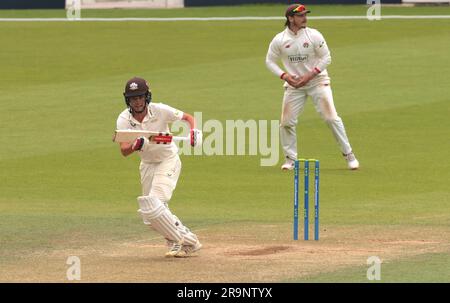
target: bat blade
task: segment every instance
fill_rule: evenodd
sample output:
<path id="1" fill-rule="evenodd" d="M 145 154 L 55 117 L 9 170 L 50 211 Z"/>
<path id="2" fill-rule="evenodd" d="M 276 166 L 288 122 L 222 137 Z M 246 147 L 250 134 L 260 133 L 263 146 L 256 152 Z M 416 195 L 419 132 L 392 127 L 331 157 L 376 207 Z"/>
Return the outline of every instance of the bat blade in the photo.
<path id="1" fill-rule="evenodd" d="M 124 142 L 130 143 L 142 136 L 150 139 L 151 137 L 156 136 L 163 136 L 167 137 L 168 136 L 172 137 L 171 133 L 165 132 L 146 131 L 140 130 L 116 130 L 113 137 L 113 142 L 123 143 Z"/>

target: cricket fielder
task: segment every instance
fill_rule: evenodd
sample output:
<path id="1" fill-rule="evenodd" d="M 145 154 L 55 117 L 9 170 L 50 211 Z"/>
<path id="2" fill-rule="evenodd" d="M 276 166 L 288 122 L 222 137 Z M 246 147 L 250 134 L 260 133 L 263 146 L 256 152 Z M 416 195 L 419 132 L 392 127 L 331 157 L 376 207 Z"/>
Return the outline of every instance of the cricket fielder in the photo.
<path id="1" fill-rule="evenodd" d="M 120 150 L 124 157 L 136 152 L 141 158 L 140 171 L 142 190 L 142 195 L 137 198 L 140 209 L 137 211 L 141 214 L 144 223 L 160 234 L 166 239 L 170 250 L 166 253 L 166 257 L 183 257 L 197 251 L 202 247 L 196 235 L 189 230 L 171 211 L 168 206 L 179 177 L 181 169 L 181 164 L 176 145 L 172 142 L 168 144 L 153 144 L 145 137 L 139 137 L 132 143 L 120 143 Z M 169 132 L 169 123 L 179 120 L 185 120 L 190 126 L 191 146 L 201 145 L 203 133 L 195 128 L 195 119 L 190 115 L 164 104 L 151 102 L 152 95 L 147 82 L 143 78 L 134 77 L 126 83 L 124 95 L 127 108 L 119 116 L 117 120 L 117 130 L 143 130 L 161 132 Z"/>
<path id="2" fill-rule="evenodd" d="M 271 42 L 266 57 L 266 64 L 269 70 L 283 80 L 285 89 L 283 101 L 280 128 L 280 139 L 286 160 L 281 169 L 286 170 L 293 170 L 294 162 L 297 157 L 297 146 L 296 127 L 298 117 L 303 111 L 307 96 L 311 96 L 316 110 L 331 130 L 340 147 L 341 151 L 347 162 L 348 168 L 353 170 L 359 168 L 359 163 L 352 151 L 342 119 L 338 115 L 334 105 L 330 81 L 326 68 L 331 62 L 331 55 L 325 40 L 320 32 L 306 26 L 307 20 L 307 13 L 311 12 L 302 4 L 293 4 L 287 7 L 285 14 L 286 20 L 286 29 L 275 36 Z M 278 59 L 284 64 L 285 71 L 278 66 Z"/>

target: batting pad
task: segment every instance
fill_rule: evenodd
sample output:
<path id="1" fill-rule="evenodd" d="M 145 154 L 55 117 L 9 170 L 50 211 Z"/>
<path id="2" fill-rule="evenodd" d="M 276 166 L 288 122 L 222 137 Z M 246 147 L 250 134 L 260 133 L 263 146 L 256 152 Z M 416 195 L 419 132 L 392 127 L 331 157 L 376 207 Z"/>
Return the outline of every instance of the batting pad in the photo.
<path id="1" fill-rule="evenodd" d="M 177 227 L 179 228 L 180 232 L 184 239 L 184 245 L 195 245 L 198 241 L 198 240 L 197 236 L 193 233 L 185 226 L 182 223 L 176 215 L 173 215 L 174 218 L 178 225 Z"/>
<path id="2" fill-rule="evenodd" d="M 152 228 L 162 235 L 163 237 L 181 244 L 183 243 L 183 236 L 180 230 L 177 226 L 177 222 L 172 214 L 169 209 L 164 206 L 164 205 L 158 198 L 149 196 L 141 196 L 137 198 L 137 200 L 140 207 L 138 211 L 142 216 L 145 225 L 151 224 Z"/>

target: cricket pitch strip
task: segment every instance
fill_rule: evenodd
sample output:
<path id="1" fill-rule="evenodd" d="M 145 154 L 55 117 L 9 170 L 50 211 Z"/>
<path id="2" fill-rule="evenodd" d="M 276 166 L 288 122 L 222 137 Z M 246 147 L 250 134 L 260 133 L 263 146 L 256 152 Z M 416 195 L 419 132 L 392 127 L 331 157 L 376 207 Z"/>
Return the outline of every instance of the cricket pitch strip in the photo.
<path id="1" fill-rule="evenodd" d="M 81 282 L 285 282 L 290 282 L 355 266 L 366 266 L 366 260 L 371 256 L 378 256 L 383 263 L 431 253 L 449 252 L 450 248 L 450 240 L 444 236 L 449 234 L 450 229 L 445 227 L 389 226 L 321 226 L 321 239 L 317 241 L 292 240 L 291 227 L 288 223 L 278 224 L 233 223 L 225 225 L 207 226 L 196 231 L 203 245 L 202 249 L 191 257 L 183 258 L 165 258 L 164 254 L 167 250 L 164 240 L 151 231 L 148 239 L 125 242 L 110 242 L 94 241 L 82 248 L 63 247 L 64 243 L 58 248 L 30 253 L 14 261 L 4 262 L 0 275 L 0 282 L 67 282 L 66 272 L 69 266 L 65 262 L 70 255 L 79 257 L 81 264 Z M 360 274 L 365 277 L 365 269 Z"/>

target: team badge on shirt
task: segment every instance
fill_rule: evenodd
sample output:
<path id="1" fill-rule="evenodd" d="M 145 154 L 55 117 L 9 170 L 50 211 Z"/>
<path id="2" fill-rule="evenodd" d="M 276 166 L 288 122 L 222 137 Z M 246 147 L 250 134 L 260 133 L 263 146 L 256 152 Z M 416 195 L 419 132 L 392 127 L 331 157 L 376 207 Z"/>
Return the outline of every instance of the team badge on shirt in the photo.
<path id="1" fill-rule="evenodd" d="M 303 45 L 304 48 L 308 48 L 309 47 L 309 43 L 307 42 L 306 41 Z"/>

